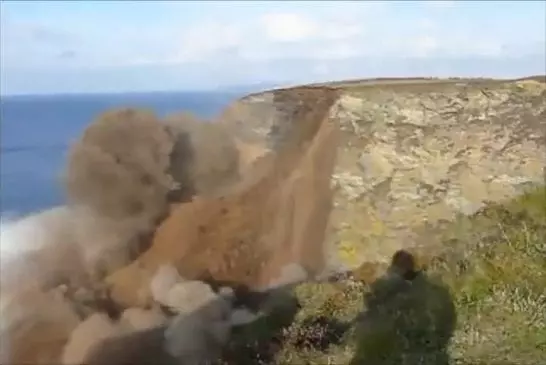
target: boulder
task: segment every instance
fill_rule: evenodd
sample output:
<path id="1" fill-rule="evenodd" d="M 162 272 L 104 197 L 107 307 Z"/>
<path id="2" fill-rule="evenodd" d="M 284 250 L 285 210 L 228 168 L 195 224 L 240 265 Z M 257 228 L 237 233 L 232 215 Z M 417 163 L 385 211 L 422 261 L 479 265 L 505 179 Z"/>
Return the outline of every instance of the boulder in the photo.
<path id="1" fill-rule="evenodd" d="M 94 313 L 79 324 L 72 332 L 68 341 L 63 350 L 62 361 L 63 365 L 83 364 L 88 353 L 96 346 L 106 339 L 120 336 L 129 330 L 125 328 L 119 323 L 114 323 L 105 313 Z"/>
<path id="2" fill-rule="evenodd" d="M 150 309 L 134 308 L 129 308 L 124 311 L 122 315 L 120 320 L 123 326 L 131 330 L 144 330 L 157 327 L 163 325 L 167 320 L 166 316 L 162 312 L 158 307 L 154 307 Z"/>

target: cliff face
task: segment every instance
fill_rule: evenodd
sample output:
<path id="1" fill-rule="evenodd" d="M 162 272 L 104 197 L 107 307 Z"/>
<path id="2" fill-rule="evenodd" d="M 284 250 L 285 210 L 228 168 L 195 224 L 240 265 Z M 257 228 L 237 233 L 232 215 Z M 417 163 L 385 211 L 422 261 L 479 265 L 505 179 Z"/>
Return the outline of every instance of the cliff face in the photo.
<path id="1" fill-rule="evenodd" d="M 212 279 L 262 289 L 300 280 L 328 269 L 350 269 L 366 264 L 382 267 L 398 248 L 409 248 L 428 256 L 446 248 L 440 245 L 442 229 L 459 215 L 471 215 L 489 202 L 499 202 L 522 193 L 527 187 L 544 183 L 543 169 L 546 164 L 546 145 L 543 133 L 546 127 L 546 84 L 535 80 L 509 81 L 479 80 L 389 80 L 338 85 L 334 89 L 322 86 L 276 90 L 246 97 L 231 105 L 217 120 L 235 135 L 241 154 L 241 181 L 223 189 L 219 196 L 197 197 L 192 201 L 172 205 L 171 214 L 159 226 L 149 249 L 128 266 L 106 278 L 115 300 L 125 306 L 142 305 L 149 301 L 149 280 L 161 264 L 172 263 L 187 279 Z M 373 268 L 370 279 L 382 271 Z"/>
<path id="2" fill-rule="evenodd" d="M 442 227 L 460 214 L 469 215 L 480 209 L 488 202 L 499 202 L 522 193 L 529 186 L 544 183 L 544 168 L 546 164 L 546 83 L 528 80 L 511 82 L 485 81 L 426 82 L 355 86 L 346 89 L 336 112 L 342 129 L 342 141 L 339 148 L 337 165 L 332 181 L 337 190 L 332 221 L 335 232 L 329 243 L 333 246 L 333 254 L 342 266 L 355 266 L 367 261 L 384 262 L 398 247 L 416 247 L 422 251 L 434 250 L 436 234 L 441 233 Z"/>
<path id="3" fill-rule="evenodd" d="M 366 262 L 385 263 L 396 249 L 404 247 L 430 253 L 442 247 L 435 247 L 437 234 L 441 234 L 444 225 L 454 220 L 456 216 L 473 214 L 489 202 L 500 202 L 520 194 L 528 187 L 545 183 L 543 170 L 546 165 L 546 84 L 543 79 L 512 81 L 474 80 L 390 80 L 335 85 L 341 93 L 340 101 L 331 108 L 331 117 L 338 121 L 342 133 L 338 148 L 336 168 L 331 181 L 335 194 L 329 229 L 330 234 L 325 243 L 327 259 L 333 268 L 354 268 Z M 247 97 L 233 106 L 220 119 L 231 126 L 239 138 L 250 145 L 273 151 L 281 145 L 285 116 L 276 106 L 287 102 L 276 91 Z"/>

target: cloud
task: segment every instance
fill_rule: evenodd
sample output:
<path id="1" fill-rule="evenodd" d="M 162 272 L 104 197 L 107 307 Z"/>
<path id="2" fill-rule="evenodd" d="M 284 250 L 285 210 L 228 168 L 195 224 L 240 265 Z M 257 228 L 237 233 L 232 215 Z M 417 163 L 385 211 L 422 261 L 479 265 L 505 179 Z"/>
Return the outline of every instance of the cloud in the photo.
<path id="1" fill-rule="evenodd" d="M 437 40 L 434 36 L 430 35 L 423 35 L 425 36 L 418 37 L 413 41 L 413 45 L 415 50 L 415 56 L 425 57 L 430 54 L 437 50 L 439 45 Z"/>
<path id="2" fill-rule="evenodd" d="M 174 88 L 178 85 L 237 84 L 279 80 L 297 82 L 304 79 L 361 77 L 410 73 L 417 70 L 442 72 L 463 73 L 472 68 L 468 62 L 473 59 L 488 73 L 489 61 L 492 69 L 506 70 L 507 65 L 535 70 L 540 61 L 544 64 L 546 24 L 543 18 L 544 7 L 502 2 L 491 4 L 484 2 L 478 6 L 465 2 L 434 1 L 412 2 L 306 2 L 234 2 L 227 6 L 212 2 L 179 2 L 165 3 L 157 8 L 147 5 L 145 13 L 139 13 L 136 7 L 128 13 L 126 5 L 117 4 L 118 13 L 106 13 L 107 5 L 94 13 L 84 12 L 55 18 L 52 14 L 29 18 L 11 11 L 8 18 L 3 13 L 1 25 L 2 69 L 11 73 L 2 79 L 15 80 L 14 75 L 23 75 L 17 84 L 26 86 L 33 84 L 22 79 L 24 75 L 47 73 L 66 80 L 52 84 L 76 88 L 74 75 L 86 76 L 85 88 L 98 87 L 104 82 L 112 87 L 134 88 L 154 84 L 153 88 Z M 505 63 L 505 59 L 518 57 L 520 62 Z M 98 14 L 104 23 L 97 27 Z"/>
<path id="3" fill-rule="evenodd" d="M 404 13 L 411 5 L 397 7 L 391 4 L 343 3 L 337 8 L 328 4 L 305 7 L 301 6 L 288 9 L 287 5 L 274 9 L 267 8 L 247 16 L 242 12 L 238 16 L 222 17 L 213 14 L 194 18 L 192 22 L 167 23 L 157 27 L 146 24 L 139 28 L 121 27 L 115 32 L 106 31 L 110 28 L 96 30 L 94 34 L 76 35 L 77 29 L 67 33 L 61 28 L 36 24 L 31 25 L 11 24 L 2 27 L 7 35 L 4 60 L 6 64 L 36 66 L 38 59 L 43 67 L 54 67 L 56 60 L 71 60 L 71 66 L 89 68 L 118 67 L 140 65 L 181 65 L 199 62 L 206 66 L 221 65 L 230 60 L 235 60 L 243 64 L 271 60 L 300 58 L 317 61 L 364 57 L 400 57 L 481 56 L 502 57 L 507 49 L 515 47 L 496 35 L 495 29 L 475 29 L 480 24 L 475 24 L 471 27 L 449 20 L 444 22 L 428 12 Z M 422 2 L 428 7 L 449 7 L 450 1 Z M 57 67 L 68 67 L 64 62 Z"/>
<path id="4" fill-rule="evenodd" d="M 259 16 L 222 22 L 211 20 L 205 23 L 190 25 L 181 30 L 181 38 L 180 47 L 175 56 L 166 59 L 169 63 L 200 62 L 223 62 L 227 59 L 237 60 L 242 63 L 262 62 L 283 59 L 306 59 L 317 62 L 362 57 L 395 57 L 399 58 L 412 57 L 507 57 L 506 51 L 517 44 L 520 51 L 528 54 L 537 52 L 529 42 L 511 42 L 499 36 L 495 29 L 482 29 L 479 24 L 467 24 L 460 18 L 456 21 L 436 19 L 433 14 L 422 12 L 413 16 L 407 16 L 402 12 L 402 8 L 388 10 L 377 7 L 347 14 L 304 11 L 272 11 Z M 439 2 L 446 7 L 449 2 Z"/>
<path id="5" fill-rule="evenodd" d="M 331 41 L 344 40 L 364 35 L 364 28 L 361 22 L 348 19 L 341 19 L 315 18 L 305 15 L 294 13 L 273 13 L 267 14 L 262 18 L 261 24 L 267 40 L 275 42 L 286 42 L 325 41 Z"/>
<path id="6" fill-rule="evenodd" d="M 72 33 L 67 31 L 37 24 L 30 24 L 25 27 L 27 28 L 22 28 L 21 35 L 25 36 L 27 33 L 31 40 L 36 42 L 56 45 L 63 44 L 73 44 L 78 41 L 77 37 Z"/>
<path id="7" fill-rule="evenodd" d="M 0 25 L 0 39 L 1 51 L 0 57 L 2 69 L 13 67 L 42 68 L 57 67 L 59 60 L 73 59 L 76 54 L 76 48 L 84 46 L 84 42 L 76 33 L 57 27 L 40 23 L 24 22 L 16 22 L 4 16 Z"/>
<path id="8" fill-rule="evenodd" d="M 244 62 L 258 62 L 268 60 L 297 58 L 324 59 L 335 59 L 359 55 L 365 45 L 363 37 L 366 33 L 361 21 L 352 20 L 347 18 L 323 17 L 315 16 L 293 12 L 271 12 L 245 21 L 229 22 L 208 21 L 204 23 L 190 25 L 181 31 L 181 48 L 170 61 L 187 62 L 206 62 L 211 59 L 222 57 L 235 57 Z"/>
<path id="9" fill-rule="evenodd" d="M 180 49 L 174 52 L 171 61 L 184 63 L 185 62 L 203 61 L 209 58 L 216 57 L 226 51 L 236 49 L 244 45 L 244 28 L 234 23 L 228 23 L 209 21 L 196 24 L 182 31 L 180 39 Z"/>
<path id="10" fill-rule="evenodd" d="M 77 57 L 77 53 L 75 51 L 71 50 L 64 50 L 66 51 L 61 51 L 57 56 L 57 58 L 62 59 L 68 60 L 69 59 L 73 59 Z"/>
<path id="11" fill-rule="evenodd" d="M 308 17 L 292 13 L 271 13 L 264 16 L 261 22 L 265 32 L 266 39 L 276 42 L 299 42 L 307 40 L 317 35 L 319 28 L 319 24 L 314 20 Z"/>

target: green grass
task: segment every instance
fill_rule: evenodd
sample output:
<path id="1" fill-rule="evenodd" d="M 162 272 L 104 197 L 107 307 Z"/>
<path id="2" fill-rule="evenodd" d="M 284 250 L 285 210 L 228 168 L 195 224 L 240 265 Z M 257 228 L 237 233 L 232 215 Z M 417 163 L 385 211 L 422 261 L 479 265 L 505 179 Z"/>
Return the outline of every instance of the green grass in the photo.
<path id="1" fill-rule="evenodd" d="M 309 283 L 298 286 L 293 292 L 301 307 L 298 311 L 282 309 L 274 316 L 252 325 L 237 335 L 234 344 L 235 353 L 241 356 L 243 346 L 250 360 L 237 362 L 259 364 L 258 357 L 265 364 L 347 364 L 351 363 L 374 364 L 518 364 L 538 364 L 546 359 L 546 189 L 539 188 L 503 205 L 492 205 L 472 217 L 462 217 L 441 233 L 440 239 L 444 241 L 445 252 L 437 255 L 428 267 L 424 277 L 405 289 L 390 291 L 395 282 L 381 281 L 370 285 L 351 279 L 335 283 Z M 351 322 L 358 314 L 374 311 L 366 322 Z M 452 329 L 450 306 L 456 312 L 456 320 Z M 262 345 L 248 345 L 253 341 Z M 284 313 L 283 321 L 277 318 Z M 450 335 L 449 341 L 441 341 Z M 364 360 L 357 362 L 356 357 Z"/>
<path id="2" fill-rule="evenodd" d="M 504 206 L 495 206 L 470 219 L 463 220 L 462 225 L 466 227 L 457 242 L 464 250 L 464 258 L 448 269 L 436 268 L 451 288 L 460 319 L 451 347 L 452 357 L 460 364 L 486 363 L 491 364 L 536 364 L 546 357 L 546 189 L 540 188 L 521 197 Z"/>

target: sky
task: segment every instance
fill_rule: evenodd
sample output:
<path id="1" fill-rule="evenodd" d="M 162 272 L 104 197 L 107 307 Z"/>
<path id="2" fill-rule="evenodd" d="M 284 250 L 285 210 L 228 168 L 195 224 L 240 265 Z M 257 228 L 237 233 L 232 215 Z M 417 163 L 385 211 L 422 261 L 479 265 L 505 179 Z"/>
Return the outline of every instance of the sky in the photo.
<path id="1" fill-rule="evenodd" d="M 546 73 L 546 1 L 352 1 L 232 1 L 12 1 L 2 0 L 0 4 L 0 94 L 80 93 L 175 90 L 209 90 L 252 85 L 291 84 L 372 77 L 455 76 L 516 77 Z"/>

